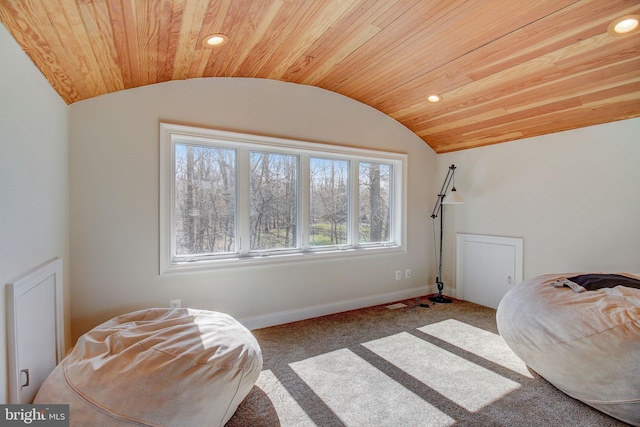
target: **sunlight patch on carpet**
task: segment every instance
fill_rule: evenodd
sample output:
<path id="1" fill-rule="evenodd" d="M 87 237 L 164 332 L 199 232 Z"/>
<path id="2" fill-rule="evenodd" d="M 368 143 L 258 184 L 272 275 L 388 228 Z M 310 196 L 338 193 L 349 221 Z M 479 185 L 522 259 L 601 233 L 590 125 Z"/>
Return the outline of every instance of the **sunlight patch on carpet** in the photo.
<path id="1" fill-rule="evenodd" d="M 365 426 L 380 420 L 388 420 L 390 425 L 415 426 L 424 426 L 426 421 L 431 426 L 448 426 L 456 424 L 454 420 L 388 376 L 348 349 L 342 349 L 290 364 L 290 366 L 297 374 L 335 414 L 346 426 Z"/>
<path id="2" fill-rule="evenodd" d="M 450 319 L 436 323 L 424 326 L 417 329 L 423 332 L 454 345 L 462 349 L 475 354 L 494 363 L 498 364 L 528 378 L 533 378 L 533 376 L 527 368 L 525 363 L 508 347 L 502 338 L 498 335 L 453 319 Z"/>
<path id="3" fill-rule="evenodd" d="M 448 399 L 463 407 L 469 411 L 474 412 L 499 399 L 506 394 L 520 387 L 519 384 L 492 371 L 471 362 L 413 335 L 406 332 L 393 335 L 362 344 L 367 348 L 433 389 Z"/>
<path id="4" fill-rule="evenodd" d="M 317 427 L 300 405 L 296 401 L 293 397 L 281 383 L 271 370 L 262 370 L 256 384 L 269 398 L 277 414 L 281 425 L 285 426 L 289 425 L 303 427 Z"/>

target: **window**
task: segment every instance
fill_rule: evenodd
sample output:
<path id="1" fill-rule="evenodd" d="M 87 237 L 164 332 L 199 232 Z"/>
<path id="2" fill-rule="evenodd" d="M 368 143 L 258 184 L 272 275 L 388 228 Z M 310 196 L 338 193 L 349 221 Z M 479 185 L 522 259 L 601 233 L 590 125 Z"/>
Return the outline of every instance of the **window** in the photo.
<path id="1" fill-rule="evenodd" d="M 189 127 L 160 123 L 160 273 L 233 265 L 240 263 L 293 262 L 306 257 L 357 256 L 384 251 L 404 250 L 405 218 L 404 220 L 406 155 L 276 138 Z"/>
<path id="2" fill-rule="evenodd" d="M 250 225 L 250 251 L 289 249 L 298 248 L 297 227 L 298 185 L 298 155 L 250 151 Z"/>
<path id="3" fill-rule="evenodd" d="M 235 164 L 236 152 L 232 149 L 176 143 L 174 147 L 174 206 L 173 213 L 175 225 L 174 256 L 186 258 L 235 252 Z"/>
<path id="4" fill-rule="evenodd" d="M 365 162 L 361 162 L 359 172 L 359 221 L 360 225 L 359 234 L 359 242 L 379 243 L 388 241 L 390 236 L 391 179 L 393 166 L 389 164 Z"/>
<path id="5" fill-rule="evenodd" d="M 349 204 L 349 160 L 326 159 L 310 157 L 310 198 L 309 245 L 314 246 L 323 246 L 344 245 L 348 244 L 349 228 L 348 214 Z"/>

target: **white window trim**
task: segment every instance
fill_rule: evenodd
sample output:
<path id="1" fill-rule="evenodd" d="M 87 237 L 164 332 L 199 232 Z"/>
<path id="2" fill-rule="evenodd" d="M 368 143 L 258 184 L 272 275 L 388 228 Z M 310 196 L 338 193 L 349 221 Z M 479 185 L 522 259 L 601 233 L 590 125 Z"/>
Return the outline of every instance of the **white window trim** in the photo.
<path id="1" fill-rule="evenodd" d="M 402 153 L 386 152 L 335 145 L 194 127 L 160 122 L 159 135 L 160 164 L 159 171 L 159 242 L 160 274 L 226 267 L 295 262 L 356 256 L 387 255 L 396 252 L 406 252 L 407 155 Z M 173 182 L 174 144 L 175 139 L 186 141 L 211 143 L 212 139 L 216 144 L 233 147 L 240 145 L 259 150 L 266 148 L 290 153 L 294 151 L 301 157 L 316 156 L 342 158 L 348 157 L 368 161 L 379 161 L 394 164 L 392 222 L 390 244 L 357 244 L 347 247 L 310 248 L 306 246 L 294 251 L 272 251 L 267 256 L 244 253 L 232 256 L 192 262 L 174 263 L 172 253 L 174 230 L 173 212 L 174 188 Z M 301 190 L 299 216 L 300 223 L 309 219 L 308 204 L 308 191 Z M 308 188 L 308 172 L 306 162 L 302 161 L 299 173 L 300 189 Z M 236 227 L 240 232 L 241 211 L 248 212 L 248 207 L 242 197 L 238 197 L 237 207 L 238 215 Z M 307 227 L 303 226 L 298 239 L 308 240 L 308 236 L 301 235 L 308 232 Z M 351 213 L 357 212 L 356 198 L 352 197 Z M 358 191 L 358 183 L 353 181 L 351 191 Z M 357 232 L 353 230 L 352 240 L 357 242 Z M 246 190 L 237 185 L 238 194 Z"/>

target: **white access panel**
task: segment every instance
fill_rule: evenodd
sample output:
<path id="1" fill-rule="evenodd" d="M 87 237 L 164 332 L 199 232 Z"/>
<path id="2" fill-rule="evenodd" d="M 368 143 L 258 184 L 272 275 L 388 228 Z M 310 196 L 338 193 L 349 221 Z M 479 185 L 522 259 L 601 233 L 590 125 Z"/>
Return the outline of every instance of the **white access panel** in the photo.
<path id="1" fill-rule="evenodd" d="M 456 281 L 458 298 L 496 309 L 500 301 L 511 288 L 523 280 L 523 239 L 506 237 L 465 234 L 458 233 L 456 251 Z"/>
<path id="2" fill-rule="evenodd" d="M 61 258 L 56 258 L 26 273 L 14 281 L 7 284 L 7 339 L 9 370 L 9 404 L 31 404 L 41 385 L 56 365 L 64 356 L 64 347 L 62 262 Z"/>

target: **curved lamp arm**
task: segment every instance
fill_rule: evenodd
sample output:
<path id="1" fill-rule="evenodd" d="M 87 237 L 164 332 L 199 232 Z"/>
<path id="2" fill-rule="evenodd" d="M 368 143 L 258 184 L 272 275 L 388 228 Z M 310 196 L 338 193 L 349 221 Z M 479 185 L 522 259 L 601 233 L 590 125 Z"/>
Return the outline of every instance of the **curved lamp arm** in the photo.
<path id="1" fill-rule="evenodd" d="M 452 164 L 449 168 L 441 189 L 438 195 L 431 217 L 436 219 L 441 212 L 443 203 L 450 185 L 454 182 L 454 178 L 456 166 Z M 451 191 L 455 191 L 455 183 L 454 185 Z"/>

